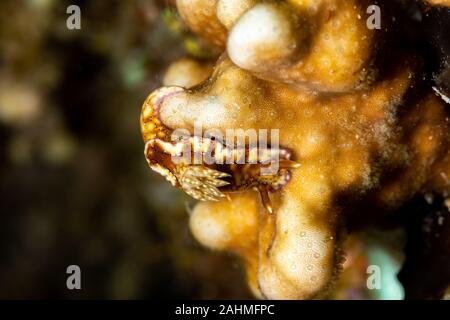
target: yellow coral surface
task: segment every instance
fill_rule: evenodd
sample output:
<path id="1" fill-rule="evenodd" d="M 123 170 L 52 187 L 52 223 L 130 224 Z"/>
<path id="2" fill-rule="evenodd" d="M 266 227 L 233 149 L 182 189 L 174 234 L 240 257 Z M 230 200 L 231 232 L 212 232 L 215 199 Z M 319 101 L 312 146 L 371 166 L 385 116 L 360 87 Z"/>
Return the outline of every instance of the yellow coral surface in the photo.
<path id="1" fill-rule="evenodd" d="M 449 118 L 447 105 L 429 89 L 420 86 L 420 59 L 412 54 L 397 52 L 387 70 L 380 70 L 375 61 L 380 52 L 382 40 L 390 30 L 387 26 L 381 30 L 369 30 L 366 25 L 368 2 L 353 0 L 325 0 L 319 1 L 293 0 L 274 3 L 245 0 L 222 1 L 178 0 L 178 7 L 183 18 L 193 31 L 220 46 L 226 45 L 226 52 L 221 56 L 208 80 L 197 86 L 166 98 L 160 105 L 160 118 L 166 127 L 193 130 L 195 122 L 200 122 L 204 129 L 280 129 L 280 145 L 293 150 L 293 158 L 302 166 L 293 172 L 292 180 L 279 191 L 271 194 L 275 214 L 267 215 L 256 192 L 249 191 L 218 202 L 200 202 L 192 211 L 190 227 L 195 238 L 208 248 L 233 252 L 242 257 L 246 265 L 249 285 L 257 297 L 272 299 L 306 299 L 324 297 L 339 273 L 343 259 L 341 245 L 348 212 L 358 203 L 364 202 L 368 209 L 358 214 L 383 216 L 418 194 L 430 192 L 450 194 Z M 191 81 L 171 68 L 165 84 L 192 86 L 202 80 L 204 68 L 185 61 L 183 65 L 178 62 L 179 71 L 193 69 Z"/>

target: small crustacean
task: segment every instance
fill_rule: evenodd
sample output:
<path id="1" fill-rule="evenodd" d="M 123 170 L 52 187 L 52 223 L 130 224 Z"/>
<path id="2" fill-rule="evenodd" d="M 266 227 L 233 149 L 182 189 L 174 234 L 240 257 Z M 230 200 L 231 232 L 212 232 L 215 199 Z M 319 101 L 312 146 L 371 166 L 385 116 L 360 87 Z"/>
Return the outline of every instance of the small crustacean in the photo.
<path id="1" fill-rule="evenodd" d="M 159 109 L 163 99 L 186 90 L 180 87 L 164 87 L 151 93 L 143 104 L 140 121 L 142 134 L 145 144 L 145 157 L 151 169 L 165 177 L 173 186 L 181 189 L 194 198 L 203 201 L 217 201 L 226 197 L 228 193 L 239 192 L 254 189 L 260 192 L 263 205 L 270 213 L 273 211 L 268 192 L 273 192 L 280 189 L 289 182 L 292 169 L 298 168 L 299 164 L 291 160 L 291 152 L 285 148 L 253 147 L 236 148 L 228 146 L 221 141 L 210 138 L 191 136 L 184 139 L 173 139 L 171 130 L 162 123 L 159 117 Z M 203 161 L 199 164 L 193 160 L 196 151 L 203 157 L 208 151 L 213 161 Z M 194 151 L 194 156 L 183 157 L 186 146 Z M 276 162 L 276 169 L 269 173 L 268 168 Z M 232 159 L 236 160 L 244 156 L 245 162 L 227 160 Z M 262 174 L 262 169 L 267 169 L 268 173 Z"/>

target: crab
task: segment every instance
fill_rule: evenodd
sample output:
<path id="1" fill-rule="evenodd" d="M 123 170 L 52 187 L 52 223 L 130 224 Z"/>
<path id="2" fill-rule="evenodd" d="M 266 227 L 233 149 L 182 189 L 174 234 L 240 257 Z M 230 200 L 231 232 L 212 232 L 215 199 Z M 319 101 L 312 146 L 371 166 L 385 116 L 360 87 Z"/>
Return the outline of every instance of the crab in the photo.
<path id="1" fill-rule="evenodd" d="M 173 131 L 162 123 L 159 113 L 160 105 L 163 100 L 185 90 L 180 87 L 173 86 L 162 88 L 151 93 L 143 104 L 141 115 L 141 130 L 145 145 L 144 155 L 151 169 L 164 177 L 174 186 L 182 190 L 195 199 L 202 201 L 218 201 L 230 194 L 254 189 L 260 192 L 262 202 L 269 213 L 273 212 L 269 192 L 274 192 L 280 189 L 289 182 L 292 170 L 298 168 L 300 164 L 291 160 L 291 152 L 283 148 L 259 147 L 251 147 L 244 145 L 240 148 L 235 148 L 233 139 L 233 145 L 227 146 L 224 142 L 209 138 L 192 136 L 182 137 L 173 137 Z M 192 155 L 194 150 L 199 150 L 201 156 L 210 151 L 213 161 L 201 161 L 197 165 Z M 276 162 L 276 170 L 270 170 L 269 166 Z M 184 152 L 189 155 L 183 157 Z M 267 173 L 262 170 L 267 168 Z M 243 161 L 239 161 L 242 157 Z"/>

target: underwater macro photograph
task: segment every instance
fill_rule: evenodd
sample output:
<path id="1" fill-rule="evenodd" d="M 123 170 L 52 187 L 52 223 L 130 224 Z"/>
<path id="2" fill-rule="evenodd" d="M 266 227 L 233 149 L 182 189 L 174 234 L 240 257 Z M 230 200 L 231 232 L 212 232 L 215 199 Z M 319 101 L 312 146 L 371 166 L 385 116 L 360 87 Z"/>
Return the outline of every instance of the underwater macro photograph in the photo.
<path id="1" fill-rule="evenodd" d="M 435 0 L 0 0 L 0 300 L 153 300 L 180 301 L 170 312 L 179 316 L 223 314 L 273 315 L 270 301 L 289 300 L 450 300 L 450 0 Z M 214 309 L 181 301 L 222 301 L 247 301 Z"/>

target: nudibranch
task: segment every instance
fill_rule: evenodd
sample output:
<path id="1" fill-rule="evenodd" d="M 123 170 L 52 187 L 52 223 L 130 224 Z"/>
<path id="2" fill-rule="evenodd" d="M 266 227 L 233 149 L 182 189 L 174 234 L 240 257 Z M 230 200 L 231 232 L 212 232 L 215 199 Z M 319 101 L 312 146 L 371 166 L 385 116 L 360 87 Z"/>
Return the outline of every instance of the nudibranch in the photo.
<path id="1" fill-rule="evenodd" d="M 424 80 L 424 60 L 419 52 L 403 50 L 402 26 L 403 10 L 397 10 L 395 1 L 375 1 L 381 8 L 381 29 L 367 28 L 368 9 L 372 1 L 358 0 L 296 0 L 274 1 L 242 0 L 177 0 L 177 7 L 187 26 L 200 37 L 224 51 L 212 71 L 209 66 L 184 61 L 176 66 L 181 70 L 188 65 L 193 70 L 191 78 L 172 69 L 164 88 L 151 93 L 142 110 L 141 124 L 146 146 L 146 157 L 151 167 L 165 176 L 174 186 L 181 187 L 197 199 L 219 201 L 200 201 L 190 215 L 190 228 L 195 238 L 208 248 L 233 252 L 245 261 L 249 286 L 257 297 L 272 299 L 309 299 L 326 297 L 339 275 L 344 257 L 342 242 L 349 220 L 380 221 L 413 198 L 429 193 L 438 194 L 445 199 L 450 196 L 450 132 L 449 105 L 434 93 L 431 85 Z M 179 153 L 180 146 L 168 139 L 173 129 L 182 128 L 191 132 L 198 121 L 206 129 L 279 130 L 279 144 L 289 157 L 280 158 L 280 172 L 266 180 L 254 173 L 238 182 L 244 173 L 244 166 L 233 172 L 231 167 L 211 165 L 195 169 L 186 164 L 174 165 L 170 156 Z M 264 214 L 268 201 L 262 201 L 253 190 L 261 186 L 278 190 L 269 196 L 273 215 Z M 221 194 L 231 186 L 242 192 Z M 190 84 L 184 89 L 170 87 L 180 83 Z M 207 80 L 200 79 L 206 70 L 210 70 Z M 185 186 L 185 171 L 189 172 Z"/>

